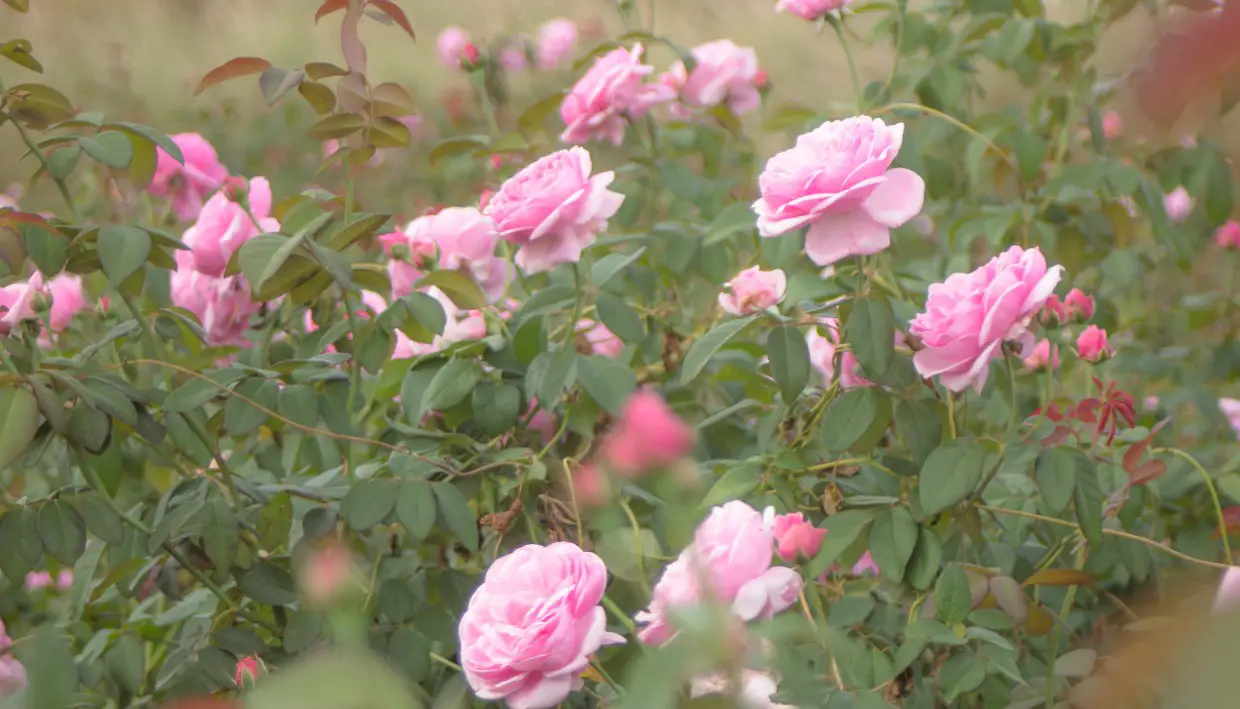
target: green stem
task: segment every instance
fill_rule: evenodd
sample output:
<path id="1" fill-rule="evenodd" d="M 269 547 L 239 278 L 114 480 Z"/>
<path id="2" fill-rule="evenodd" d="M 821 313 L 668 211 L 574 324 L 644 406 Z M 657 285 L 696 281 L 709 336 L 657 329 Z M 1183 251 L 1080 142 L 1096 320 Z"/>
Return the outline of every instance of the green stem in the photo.
<path id="1" fill-rule="evenodd" d="M 615 602 L 605 595 L 602 599 L 602 605 L 626 628 L 629 633 L 634 633 L 636 629 L 635 623 Z"/>
<path id="2" fill-rule="evenodd" d="M 946 401 L 948 424 L 948 440 L 953 440 L 957 437 L 957 433 L 955 417 L 955 398 L 954 393 L 950 390 L 946 390 Z"/>
<path id="3" fill-rule="evenodd" d="M 1010 384 L 1009 401 L 1009 413 L 1007 425 L 1007 430 L 1009 432 L 1015 428 L 1018 418 L 1017 397 L 1017 381 L 1015 369 L 1013 362 L 1015 356 L 1009 351 L 1005 351 L 1005 362 Z"/>
<path id="4" fill-rule="evenodd" d="M 574 281 L 574 294 L 575 292 L 574 304 L 567 330 L 566 336 L 562 344 L 561 351 L 565 352 L 571 349 L 576 332 L 577 323 L 581 315 L 582 301 L 582 292 L 580 271 L 577 264 L 572 264 L 572 268 Z"/>
<path id="5" fill-rule="evenodd" d="M 652 593 L 648 578 L 645 570 L 641 528 L 627 500 L 620 496 L 619 504 L 628 518 L 634 537 L 634 548 L 637 567 L 640 583 L 647 597 L 651 597 Z"/>
<path id="6" fill-rule="evenodd" d="M 53 180 L 76 222 L 80 223 L 81 219 L 65 181 L 52 175 L 48 162 L 42 151 L 17 119 L 10 117 L 11 121 L 18 131 L 26 145 L 38 160 L 44 169 Z"/>
<path id="7" fill-rule="evenodd" d="M 835 31 L 845 55 L 849 68 L 854 94 L 857 114 L 863 113 L 864 108 L 864 98 L 855 61 L 849 45 L 844 35 L 842 21 L 837 18 L 829 18 L 828 21 Z"/>
<path id="8" fill-rule="evenodd" d="M 1150 449 L 1151 456 L 1164 452 L 1177 456 L 1189 463 L 1200 475 L 1205 483 L 1211 498 L 1223 547 L 1225 560 L 1228 565 L 1233 565 L 1232 551 L 1228 537 L 1228 532 L 1219 496 L 1215 485 L 1210 475 L 1193 456 L 1177 448 Z"/>
<path id="9" fill-rule="evenodd" d="M 436 653 L 432 652 L 428 654 L 431 660 L 448 668 L 458 672 L 462 672 L 462 668 L 459 665 L 444 657 Z"/>

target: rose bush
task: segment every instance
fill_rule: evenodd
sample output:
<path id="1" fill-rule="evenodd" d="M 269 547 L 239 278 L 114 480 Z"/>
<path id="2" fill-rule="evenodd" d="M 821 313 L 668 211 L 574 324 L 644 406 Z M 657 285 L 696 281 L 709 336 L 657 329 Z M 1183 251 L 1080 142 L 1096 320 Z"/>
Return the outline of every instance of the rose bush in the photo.
<path id="1" fill-rule="evenodd" d="M 1039 0 L 923 4 L 880 0 L 770 0 L 783 42 L 840 42 L 849 60 L 844 104 L 781 85 L 778 67 L 741 35 L 683 47 L 640 4 L 621 0 L 608 38 L 566 19 L 536 18 L 536 33 L 490 36 L 468 24 L 421 28 L 392 0 L 325 0 L 305 23 L 338 23 L 341 54 L 289 69 L 244 56 L 203 72 L 197 91 L 255 76 L 264 102 L 287 104 L 248 129 L 221 107 L 187 133 L 88 111 L 30 75 L 53 50 L 1 37 L 0 131 L 21 142 L 30 185 L 0 198 L 0 708 L 175 706 L 450 708 L 890 707 L 1120 708 L 1153 694 L 1193 707 L 1223 707 L 1239 580 L 1232 545 L 1240 525 L 1240 372 L 1233 253 L 1240 244 L 1233 164 L 1210 134 L 1160 139 L 1124 109 L 1135 73 L 1113 83 L 1092 62 L 1103 32 L 1136 11 L 1131 0 L 1087 2 L 1075 22 L 1053 20 Z M 361 26 L 374 20 L 432 43 L 453 85 L 440 105 L 371 75 Z M 891 65 L 852 64 L 862 42 L 888 51 Z M 995 81 L 1021 85 L 1020 103 L 986 98 Z M 1188 16 L 1193 29 L 1233 19 L 1230 9 Z M 36 1 L 6 0 L 2 13 L 51 12 Z M 299 146 L 283 119 L 301 123 L 314 147 Z M 244 134 L 248 161 L 221 146 Z"/>

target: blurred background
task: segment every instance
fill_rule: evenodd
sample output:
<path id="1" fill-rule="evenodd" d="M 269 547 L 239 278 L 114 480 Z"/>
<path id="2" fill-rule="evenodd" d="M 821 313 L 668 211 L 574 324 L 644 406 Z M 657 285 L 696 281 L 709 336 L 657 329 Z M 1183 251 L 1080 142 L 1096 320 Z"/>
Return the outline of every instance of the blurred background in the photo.
<path id="1" fill-rule="evenodd" d="M 315 0 L 37 0 L 27 15 L 6 13 L 6 22 L 17 19 L 12 34 L 30 40 L 46 69 L 42 81 L 61 90 L 85 110 L 102 111 L 114 118 L 148 123 L 167 132 L 200 131 L 212 141 L 233 171 L 269 169 L 273 162 L 313 169 L 318 147 L 297 128 L 310 125 L 313 113 L 300 101 L 290 100 L 268 109 L 250 80 L 237 81 L 193 98 L 193 87 L 207 70 L 235 56 L 261 56 L 287 69 L 312 61 L 340 61 L 336 20 L 314 25 Z M 371 21 L 362 23 L 373 82 L 398 81 L 412 93 L 429 125 L 443 125 L 445 106 L 469 96 L 464 73 L 445 69 L 435 54 L 435 38 L 445 26 L 465 26 L 480 47 L 515 34 L 533 34 L 547 20 L 562 16 L 576 21 L 583 30 L 577 54 L 624 31 L 613 0 L 403 0 L 402 4 L 419 36 L 416 45 L 397 29 Z M 818 38 L 794 16 L 773 13 L 774 0 L 638 0 L 644 23 L 654 12 L 655 30 L 687 47 L 724 37 L 754 47 L 773 87 L 766 109 L 790 101 L 820 111 L 852 97 L 845 57 L 829 28 Z M 1137 10 L 1115 26 L 1104 39 L 1097 62 L 1103 76 L 1120 77 L 1144 60 L 1157 33 L 1152 14 Z M 850 41 L 863 81 L 887 76 L 892 59 L 888 40 L 866 49 L 876 15 L 862 11 L 849 18 Z M 533 71 L 509 76 L 514 111 L 564 84 L 564 76 L 541 76 Z M 0 185 L 27 179 L 34 168 L 14 172 L 15 135 L 0 130 Z M 1190 114 L 1175 130 L 1240 144 L 1240 132 L 1218 123 L 1195 125 Z M 1067 23 L 1088 10 L 1090 0 L 1046 0 L 1047 17 Z M 1014 82 L 999 80 L 997 70 L 985 100 L 998 106 L 1020 102 L 1022 88 Z M 660 72 L 676 59 L 669 48 L 652 46 L 649 58 Z M 35 76 L 14 67 L 4 75 L 11 85 Z M 774 140 L 764 151 L 771 153 L 784 137 L 777 132 L 760 140 Z M 761 124 L 762 116 L 749 116 L 746 121 Z M 930 0 L 910 0 L 914 7 Z"/>

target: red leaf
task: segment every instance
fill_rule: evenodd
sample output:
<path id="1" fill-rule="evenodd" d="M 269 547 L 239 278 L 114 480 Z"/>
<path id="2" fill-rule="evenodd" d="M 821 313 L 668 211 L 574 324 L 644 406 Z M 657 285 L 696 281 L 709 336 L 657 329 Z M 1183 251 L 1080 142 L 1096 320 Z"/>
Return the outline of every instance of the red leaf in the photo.
<path id="1" fill-rule="evenodd" d="M 37 214 L 12 210 L 7 209 L 0 209 L 0 224 L 11 223 L 45 224 L 47 220 L 43 217 Z"/>
<path id="2" fill-rule="evenodd" d="M 248 75 L 258 74 L 272 67 L 271 63 L 264 59 L 253 57 L 237 57 L 217 67 L 206 74 L 195 90 L 194 95 L 198 95 L 207 89 L 226 81 Z"/>
<path id="3" fill-rule="evenodd" d="M 314 18 L 316 23 L 322 18 L 335 12 L 346 9 L 348 5 L 348 0 L 324 0 L 323 4 L 317 10 Z"/>
<path id="4" fill-rule="evenodd" d="M 1064 426 L 1057 426 L 1048 436 L 1041 441 L 1042 447 L 1047 447 L 1057 445 L 1061 443 L 1067 439 L 1071 433 L 1071 428 Z"/>
<path id="5" fill-rule="evenodd" d="M 1129 485 L 1133 486 L 1140 485 L 1150 482 L 1162 476 L 1167 471 L 1167 465 L 1161 460 L 1154 459 L 1147 461 L 1136 468 L 1131 474 Z"/>
<path id="6" fill-rule="evenodd" d="M 1123 459 L 1123 467 L 1130 475 L 1134 474 L 1138 463 L 1155 435 L 1166 425 L 1169 419 L 1165 419 L 1156 424 L 1150 431 L 1146 438 L 1130 447 L 1126 452 Z"/>
<path id="7" fill-rule="evenodd" d="M 391 0 L 369 0 L 368 4 L 380 10 L 399 25 L 411 38 L 416 40 L 415 33 L 405 13 Z"/>

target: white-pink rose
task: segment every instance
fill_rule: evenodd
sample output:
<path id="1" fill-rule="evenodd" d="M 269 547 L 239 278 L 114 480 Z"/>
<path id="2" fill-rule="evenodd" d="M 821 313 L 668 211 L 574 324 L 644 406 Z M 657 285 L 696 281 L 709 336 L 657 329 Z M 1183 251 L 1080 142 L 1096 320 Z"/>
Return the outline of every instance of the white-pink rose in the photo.
<path id="1" fill-rule="evenodd" d="M 924 378 L 939 376 L 944 387 L 957 392 L 971 386 L 980 393 L 988 377 L 990 361 L 1001 357 L 1003 341 L 1017 341 L 1023 346 L 1022 358 L 1030 355 L 1034 342 L 1026 326 L 1042 308 L 1060 280 L 1063 268 L 1059 266 L 1049 267 L 1039 249 L 1014 246 L 969 274 L 954 273 L 945 282 L 930 285 L 924 312 L 916 316 L 910 324 L 909 332 L 921 338 L 925 347 L 914 355 L 915 368 Z"/>
<path id="2" fill-rule="evenodd" d="M 575 23 L 567 19 L 559 18 L 548 22 L 540 28 L 536 55 L 538 68 L 544 70 L 550 70 L 559 66 L 574 51 L 578 37 L 578 31 Z"/>
<path id="3" fill-rule="evenodd" d="M 1186 219 L 1191 212 L 1194 206 L 1194 200 L 1183 186 L 1178 186 L 1164 197 L 1164 209 L 1169 220 L 1173 222 L 1180 222 Z"/>
<path id="4" fill-rule="evenodd" d="M 589 152 L 579 146 L 547 155 L 526 167 L 505 182 L 487 204 L 484 213 L 493 220 L 501 237 L 519 247 L 514 261 L 528 273 L 544 272 L 559 264 L 578 262 L 583 250 L 593 243 L 623 202 L 624 196 L 607 188 L 615 178 L 611 171 L 591 175 L 592 165 Z"/>
<path id="5" fill-rule="evenodd" d="M 607 585 L 607 570 L 601 558 L 570 543 L 560 542 L 546 546 L 526 545 L 496 560 L 487 571 L 482 584 L 471 598 L 459 624 L 460 660 L 466 679 L 480 700 L 505 702 L 510 709 L 549 709 L 564 701 L 572 691 L 582 688 L 581 672 L 587 668 L 591 656 L 604 646 L 625 643 L 624 637 L 606 630 L 606 613 L 599 605 Z"/>
<path id="6" fill-rule="evenodd" d="M 501 298 L 507 286 L 510 267 L 504 258 L 496 254 L 499 235 L 492 220 L 473 207 L 450 207 L 411 221 L 403 230 L 404 242 L 412 255 L 425 253 L 425 245 L 431 244 L 438 259 L 437 269 L 459 270 L 471 276 L 483 291 L 489 302 L 496 302 Z M 408 280 L 403 274 L 399 280 L 403 287 Z M 413 267 L 408 262 L 400 261 L 402 266 Z M 393 278 L 394 290 L 398 279 Z M 385 243 L 396 241 L 389 237 Z"/>
<path id="7" fill-rule="evenodd" d="M 771 157 L 759 179 L 761 198 L 753 204 L 760 235 L 771 238 L 808 225 L 805 248 L 807 254 L 817 265 L 828 265 L 848 256 L 877 253 L 890 246 L 890 231 L 917 216 L 923 204 L 925 187 L 922 177 L 907 169 L 889 167 L 901 148 L 904 124 L 886 125 L 880 120 L 862 116 L 828 122 L 797 139 L 795 147 Z"/>
<path id="8" fill-rule="evenodd" d="M 787 285 L 786 273 L 779 269 L 764 271 L 756 266 L 743 271 L 725 284 L 725 291 L 719 294 L 718 303 L 723 310 L 733 315 L 746 315 L 763 311 L 776 305 L 783 299 Z"/>
<path id="9" fill-rule="evenodd" d="M 687 72 L 683 62 L 678 62 L 661 78 L 661 82 L 679 93 L 680 104 L 695 107 L 713 107 L 725 103 L 734 114 L 739 115 L 755 110 L 760 106 L 761 98 L 757 79 L 759 72 L 757 57 L 753 49 L 739 47 L 729 40 L 721 40 L 700 45 L 691 51 L 696 63 L 692 72 Z"/>
<path id="10" fill-rule="evenodd" d="M 691 606 L 710 598 L 730 606 L 733 614 L 746 621 L 761 617 L 768 618 L 794 604 L 803 586 L 803 580 L 796 570 L 786 567 L 773 567 L 774 535 L 772 527 L 762 515 L 744 502 L 734 501 L 712 509 L 708 517 L 695 531 L 694 540 L 665 571 L 655 587 L 650 607 L 636 615 L 635 620 L 644 626 L 638 637 L 646 644 L 660 644 L 669 640 L 675 633 L 670 614 L 677 608 Z M 709 594 L 704 594 L 698 579 L 704 579 L 710 588 Z"/>
<path id="11" fill-rule="evenodd" d="M 560 138 L 566 143 L 579 144 L 594 140 L 609 140 L 616 145 L 621 144 L 629 120 L 643 115 L 656 104 L 670 100 L 675 94 L 670 88 L 658 83 L 647 83 L 643 80 L 655 70 L 642 62 L 643 47 L 639 44 L 632 49 L 617 48 L 595 59 L 593 64 L 572 88 L 561 105 L 560 115 L 566 126 Z"/>

